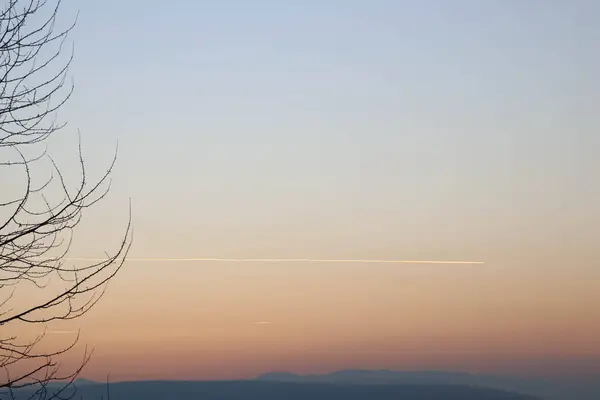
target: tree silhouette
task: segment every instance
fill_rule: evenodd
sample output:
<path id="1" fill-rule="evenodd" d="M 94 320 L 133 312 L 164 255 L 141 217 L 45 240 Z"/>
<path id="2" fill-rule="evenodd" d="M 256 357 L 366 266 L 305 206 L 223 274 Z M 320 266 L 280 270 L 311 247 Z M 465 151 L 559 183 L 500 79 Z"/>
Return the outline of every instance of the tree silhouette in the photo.
<path id="1" fill-rule="evenodd" d="M 56 27 L 60 0 L 51 5 L 47 0 L 8 0 L 0 12 L 0 399 L 12 397 L 19 388 L 29 387 L 29 397 L 38 399 L 65 398 L 70 386 L 90 357 L 87 349 L 79 368 L 64 372 L 59 363 L 60 356 L 73 348 L 78 338 L 66 346 L 49 350 L 45 341 L 47 325 L 53 321 L 75 319 L 87 312 L 102 296 L 110 279 L 119 271 L 131 244 L 130 217 L 121 242 L 115 251 L 100 261 L 75 265 L 67 259 L 74 229 L 81 220 L 83 211 L 103 198 L 110 189 L 110 177 L 116 157 L 98 180 L 88 182 L 84 160 L 79 142 L 79 172 L 76 184 L 72 185 L 45 148 L 48 138 L 65 126 L 55 120 L 56 113 L 72 94 L 74 85 L 66 83 L 67 73 L 73 57 L 73 51 L 64 56 L 65 41 L 75 23 L 61 30 Z"/>

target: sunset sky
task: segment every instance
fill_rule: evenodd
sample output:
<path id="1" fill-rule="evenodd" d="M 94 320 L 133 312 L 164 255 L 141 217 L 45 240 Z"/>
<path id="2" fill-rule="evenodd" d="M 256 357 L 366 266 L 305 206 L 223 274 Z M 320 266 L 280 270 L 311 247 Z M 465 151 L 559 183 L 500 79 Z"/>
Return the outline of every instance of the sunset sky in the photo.
<path id="1" fill-rule="evenodd" d="M 485 261 L 485 265 L 286 262 L 130 261 L 113 281 L 101 303 L 82 319 L 53 326 L 55 341 L 66 340 L 71 329 L 82 328 L 81 342 L 96 348 L 84 376 L 95 379 L 196 378 L 247 378 L 267 371 L 318 372 L 349 368 L 435 369 L 543 374 L 600 372 L 600 156 L 600 52 L 599 1 L 487 0 L 353 0 L 87 1 L 63 0 L 62 19 L 67 21 L 79 11 L 78 25 L 70 38 L 76 49 L 71 74 L 76 86 L 74 96 L 59 114 L 70 123 L 50 144 L 52 155 L 68 169 L 75 164 L 78 128 L 89 171 L 97 176 L 120 144 L 110 197 L 86 213 L 70 257 L 95 258 L 114 248 L 124 230 L 131 197 L 134 231 L 131 258 L 251 258 L 460 260 Z"/>

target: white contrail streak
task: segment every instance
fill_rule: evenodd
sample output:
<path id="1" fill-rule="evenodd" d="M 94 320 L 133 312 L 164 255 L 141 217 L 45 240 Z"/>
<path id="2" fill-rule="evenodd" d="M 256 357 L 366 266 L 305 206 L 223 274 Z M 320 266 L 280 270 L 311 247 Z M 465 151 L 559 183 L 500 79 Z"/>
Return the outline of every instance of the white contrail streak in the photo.
<path id="1" fill-rule="evenodd" d="M 131 262 L 212 262 L 243 263 L 359 263 L 364 264 L 368 263 L 389 264 L 484 264 L 484 261 L 464 261 L 442 260 L 398 260 L 376 259 L 317 259 L 295 258 L 162 258 L 156 257 L 154 258 L 127 258 L 126 261 Z M 66 258 L 70 260 L 97 261 L 103 261 L 107 259 L 95 258 Z"/>

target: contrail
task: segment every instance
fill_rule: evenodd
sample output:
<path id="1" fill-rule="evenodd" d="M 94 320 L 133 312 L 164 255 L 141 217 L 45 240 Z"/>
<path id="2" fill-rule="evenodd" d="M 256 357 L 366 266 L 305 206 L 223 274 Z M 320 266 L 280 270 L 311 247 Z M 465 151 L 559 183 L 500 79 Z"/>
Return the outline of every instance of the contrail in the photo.
<path id="1" fill-rule="evenodd" d="M 127 258 L 126 261 L 131 262 L 205 262 L 244 263 L 359 263 L 363 264 L 367 263 L 390 264 L 484 264 L 484 261 L 467 261 L 445 260 L 401 260 L 379 259 L 318 259 L 296 258 L 164 258 L 154 257 L 152 258 Z M 95 258 L 90 258 L 77 257 L 66 259 L 70 260 L 99 261 L 103 261 L 107 259 Z"/>

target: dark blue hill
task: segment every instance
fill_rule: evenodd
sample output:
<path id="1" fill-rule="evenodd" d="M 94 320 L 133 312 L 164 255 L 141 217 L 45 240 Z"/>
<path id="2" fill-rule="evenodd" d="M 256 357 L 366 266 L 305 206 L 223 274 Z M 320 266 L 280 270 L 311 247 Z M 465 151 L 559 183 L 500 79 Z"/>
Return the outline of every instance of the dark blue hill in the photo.
<path id="1" fill-rule="evenodd" d="M 538 400 L 538 398 L 499 390 L 456 385 L 354 385 L 323 383 L 306 383 L 247 381 L 224 381 L 202 382 L 170 381 L 147 381 L 143 382 L 120 382 L 110 384 L 110 400 L 190 400 L 194 399 L 205 400 L 360 400 L 527 400 Z M 81 397 L 85 400 L 107 398 L 107 386 L 103 384 L 87 384 L 78 386 L 77 398 Z"/>

